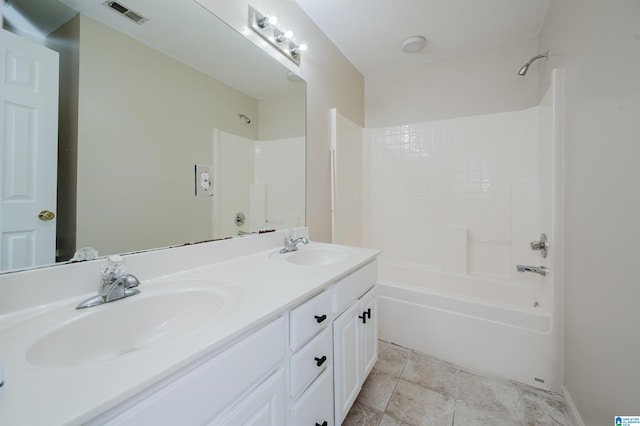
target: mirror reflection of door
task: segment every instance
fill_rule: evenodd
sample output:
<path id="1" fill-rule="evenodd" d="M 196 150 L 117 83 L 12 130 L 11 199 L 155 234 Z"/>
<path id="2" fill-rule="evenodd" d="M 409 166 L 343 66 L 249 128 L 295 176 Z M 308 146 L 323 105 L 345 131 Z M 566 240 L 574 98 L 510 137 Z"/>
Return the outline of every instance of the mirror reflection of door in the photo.
<path id="1" fill-rule="evenodd" d="M 56 222 L 55 218 L 56 198 L 57 130 L 58 108 L 58 53 L 4 30 L 0 30 L 0 174 L 0 270 L 16 269 L 55 262 Z"/>

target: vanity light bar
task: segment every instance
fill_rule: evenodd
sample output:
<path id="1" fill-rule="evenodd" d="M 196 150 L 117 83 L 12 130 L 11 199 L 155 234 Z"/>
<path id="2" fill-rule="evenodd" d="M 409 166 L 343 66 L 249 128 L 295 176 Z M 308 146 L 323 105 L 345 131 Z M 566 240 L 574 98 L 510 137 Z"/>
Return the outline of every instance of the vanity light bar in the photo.
<path id="1" fill-rule="evenodd" d="M 297 44 L 293 38 L 293 33 L 278 26 L 276 17 L 262 14 L 249 5 L 249 27 L 260 36 L 284 55 L 298 65 L 300 64 L 300 53 L 308 48 L 304 44 Z"/>

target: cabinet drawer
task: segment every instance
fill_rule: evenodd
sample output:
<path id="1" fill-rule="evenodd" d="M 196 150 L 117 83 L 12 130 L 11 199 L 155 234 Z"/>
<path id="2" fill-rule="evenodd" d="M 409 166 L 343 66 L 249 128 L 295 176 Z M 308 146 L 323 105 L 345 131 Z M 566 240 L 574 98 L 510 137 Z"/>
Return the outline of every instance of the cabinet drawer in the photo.
<path id="1" fill-rule="evenodd" d="M 322 374 L 290 409 L 290 425 L 321 425 L 332 426 L 334 423 L 333 414 L 333 372 L 331 368 L 327 368 Z"/>
<path id="2" fill-rule="evenodd" d="M 286 354 L 286 319 L 281 317 L 252 334 L 210 360 L 186 373 L 181 373 L 174 381 L 169 382 L 155 393 L 140 395 L 141 401 L 132 407 L 113 416 L 106 416 L 103 420 L 109 424 L 124 425 L 152 424 L 157 425 L 202 424 L 228 406 L 270 372 L 277 364 L 282 362 Z"/>
<path id="3" fill-rule="evenodd" d="M 343 312 L 347 307 L 361 296 L 376 283 L 377 277 L 377 262 L 373 261 L 339 281 L 334 286 L 334 295 L 333 312 L 336 316 Z"/>
<path id="4" fill-rule="evenodd" d="M 331 304 L 331 292 L 326 290 L 291 311 L 290 316 L 290 346 L 292 351 L 295 351 L 320 331 L 332 323 Z"/>
<path id="5" fill-rule="evenodd" d="M 331 328 L 327 328 L 319 335 L 306 345 L 297 353 L 291 357 L 290 382 L 290 393 L 294 398 L 301 393 L 324 370 L 332 364 L 333 347 L 332 332 Z"/>

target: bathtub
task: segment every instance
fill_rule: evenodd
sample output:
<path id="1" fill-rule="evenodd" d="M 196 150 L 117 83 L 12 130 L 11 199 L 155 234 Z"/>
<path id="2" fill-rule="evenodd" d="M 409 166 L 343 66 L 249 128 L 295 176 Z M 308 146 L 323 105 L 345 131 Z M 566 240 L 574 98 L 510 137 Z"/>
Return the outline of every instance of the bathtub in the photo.
<path id="1" fill-rule="evenodd" d="M 560 363 L 550 302 L 537 287 L 501 280 L 438 272 L 414 266 L 382 261 L 379 266 L 378 295 L 379 337 L 383 340 L 416 350 L 465 367 L 489 373 L 547 390 L 559 392 L 561 386 L 558 370 Z"/>

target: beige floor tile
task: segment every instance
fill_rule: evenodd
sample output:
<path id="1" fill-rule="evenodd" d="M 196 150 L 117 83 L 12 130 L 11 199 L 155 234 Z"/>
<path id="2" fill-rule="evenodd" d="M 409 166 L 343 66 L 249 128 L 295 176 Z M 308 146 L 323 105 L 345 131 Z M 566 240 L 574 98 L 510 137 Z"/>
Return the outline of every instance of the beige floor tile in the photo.
<path id="1" fill-rule="evenodd" d="M 381 371 L 396 377 L 400 377 L 409 355 L 411 351 L 405 348 L 383 341 L 379 341 L 378 350 L 378 360 L 374 368 Z"/>
<path id="2" fill-rule="evenodd" d="M 447 426 L 452 425 L 454 409 L 454 400 L 447 396 L 402 380 L 400 380 L 397 385 L 395 390 L 387 407 L 387 413 L 396 418 L 409 425 L 418 426 Z"/>
<path id="3" fill-rule="evenodd" d="M 458 369 L 451 364 L 447 363 L 419 353 L 412 353 L 409 357 L 401 376 L 402 379 L 418 385 L 455 398 L 456 394 L 457 379 Z"/>
<path id="4" fill-rule="evenodd" d="M 461 426 L 521 426 L 572 426 L 562 396 L 541 390 L 534 387 L 472 372 L 449 363 L 380 340 L 378 361 L 343 425 L 377 426 L 410 426 L 414 425 Z"/>
<path id="5" fill-rule="evenodd" d="M 457 400 L 455 406 L 455 413 L 454 426 L 523 426 L 523 420 L 514 420 L 510 415 L 506 414 L 501 410 L 494 410 L 489 406 L 478 406 L 473 404 L 469 404 L 464 401 Z"/>
<path id="6" fill-rule="evenodd" d="M 382 412 L 384 412 L 395 388 L 398 380 L 397 378 L 378 370 L 374 368 L 367 378 L 359 395 L 358 396 L 358 401 L 363 404 Z"/>
<path id="7" fill-rule="evenodd" d="M 342 426 L 369 426 L 378 425 L 382 418 L 382 413 L 364 405 L 357 401 L 356 401 L 342 424 Z"/>
<path id="8" fill-rule="evenodd" d="M 381 421 L 380 420 L 379 426 L 402 426 L 404 425 L 401 421 L 394 418 L 387 414 L 384 414 Z"/>
<path id="9" fill-rule="evenodd" d="M 561 398 L 557 395 L 535 390 L 525 389 L 521 388 L 520 391 L 522 396 L 524 407 L 524 418 L 526 426 L 566 426 L 571 425 L 566 409 L 565 405 Z"/>
<path id="10" fill-rule="evenodd" d="M 481 376 L 461 369 L 458 374 L 458 390 L 457 394 L 456 407 L 458 407 L 458 402 L 462 402 L 467 407 L 474 407 L 478 413 L 493 412 L 496 418 L 510 419 L 513 424 L 523 424 L 523 405 L 517 387 L 512 383 L 508 381 L 492 377 Z"/>

